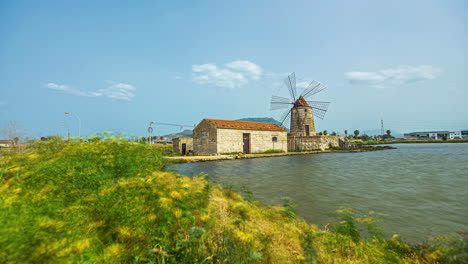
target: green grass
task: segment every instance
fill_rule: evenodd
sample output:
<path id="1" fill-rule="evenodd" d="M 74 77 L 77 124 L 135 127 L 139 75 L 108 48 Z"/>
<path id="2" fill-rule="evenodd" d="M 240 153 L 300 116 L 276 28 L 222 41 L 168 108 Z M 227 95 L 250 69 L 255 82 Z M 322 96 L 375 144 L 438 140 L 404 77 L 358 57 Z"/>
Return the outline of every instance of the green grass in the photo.
<path id="1" fill-rule="evenodd" d="M 34 143 L 26 148 L 2 150 L 0 157 L 0 263 L 463 263 L 466 258 L 466 239 L 442 239 L 415 247 L 407 244 L 398 237 L 386 237 L 379 233 L 373 222 L 371 212 L 364 217 L 349 209 L 341 209 L 341 220 L 328 229 L 320 229 L 297 216 L 294 205 L 287 200 L 282 207 L 261 207 L 258 202 L 249 202 L 236 192 L 210 183 L 202 177 L 187 178 L 172 172 L 165 172 L 166 163 L 163 157 L 164 148 L 115 140 L 90 142 L 66 142 L 55 140 Z"/>
<path id="2" fill-rule="evenodd" d="M 254 153 L 257 154 L 270 154 L 281 153 L 285 153 L 285 151 L 283 150 L 278 150 L 270 149 L 272 150 L 268 150 L 258 153 Z"/>

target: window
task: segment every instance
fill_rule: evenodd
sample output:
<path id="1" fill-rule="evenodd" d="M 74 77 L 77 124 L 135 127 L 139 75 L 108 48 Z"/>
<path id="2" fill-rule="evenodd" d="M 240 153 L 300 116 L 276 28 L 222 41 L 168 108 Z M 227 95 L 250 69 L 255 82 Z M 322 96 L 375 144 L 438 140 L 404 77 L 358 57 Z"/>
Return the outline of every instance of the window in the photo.
<path id="1" fill-rule="evenodd" d="M 277 142 L 278 141 L 277 137 L 272 137 L 272 142 Z"/>
<path id="2" fill-rule="evenodd" d="M 208 137 L 208 132 L 202 132 L 201 138 L 203 139 L 207 139 Z"/>

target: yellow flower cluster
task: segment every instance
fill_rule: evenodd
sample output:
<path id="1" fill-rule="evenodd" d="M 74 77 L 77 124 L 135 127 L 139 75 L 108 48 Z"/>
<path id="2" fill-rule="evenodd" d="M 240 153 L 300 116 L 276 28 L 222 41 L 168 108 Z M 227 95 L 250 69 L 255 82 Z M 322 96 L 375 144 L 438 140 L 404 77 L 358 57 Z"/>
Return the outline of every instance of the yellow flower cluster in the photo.
<path id="1" fill-rule="evenodd" d="M 250 242 L 254 239 L 254 235 L 253 235 L 250 233 L 246 233 L 244 232 L 239 230 L 235 230 L 234 233 L 235 237 L 242 241 L 246 242 Z"/>

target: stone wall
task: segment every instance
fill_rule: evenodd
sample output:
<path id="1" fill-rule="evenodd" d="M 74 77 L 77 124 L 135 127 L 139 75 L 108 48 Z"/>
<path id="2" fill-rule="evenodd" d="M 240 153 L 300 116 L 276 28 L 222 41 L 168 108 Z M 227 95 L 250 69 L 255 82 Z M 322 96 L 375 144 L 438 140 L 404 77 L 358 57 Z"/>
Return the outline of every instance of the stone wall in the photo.
<path id="1" fill-rule="evenodd" d="M 193 138 L 177 138 L 173 139 L 173 151 L 177 153 L 183 154 L 182 151 L 182 144 L 186 144 L 186 155 L 189 151 L 193 152 Z"/>
<path id="2" fill-rule="evenodd" d="M 302 137 L 288 136 L 288 151 L 298 151 L 321 150 L 325 150 L 331 148 L 338 148 L 353 149 L 357 147 L 356 144 L 352 144 L 351 142 L 347 141 L 346 137 L 342 136 L 335 136 L 315 135 L 317 136 Z"/>
<path id="3" fill-rule="evenodd" d="M 218 153 L 217 144 L 217 129 L 211 124 L 207 120 L 203 120 L 193 129 L 193 150 L 195 154 L 214 154 Z"/>
<path id="4" fill-rule="evenodd" d="M 287 151 L 287 133 L 284 131 L 271 131 L 249 130 L 225 129 L 218 129 L 217 131 L 218 139 L 217 137 L 218 145 L 217 153 L 229 153 L 236 152 L 243 153 L 243 133 L 250 133 L 250 153 L 256 153 L 263 152 L 267 150 L 280 150 Z M 277 138 L 277 142 L 273 142 L 273 137 Z"/>

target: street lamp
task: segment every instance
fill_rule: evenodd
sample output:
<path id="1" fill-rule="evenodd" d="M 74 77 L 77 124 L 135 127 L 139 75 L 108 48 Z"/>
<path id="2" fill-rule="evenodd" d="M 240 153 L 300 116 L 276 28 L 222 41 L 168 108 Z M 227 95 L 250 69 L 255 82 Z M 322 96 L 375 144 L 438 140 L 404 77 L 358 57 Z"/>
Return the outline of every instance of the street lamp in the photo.
<path id="1" fill-rule="evenodd" d="M 149 135 L 148 140 L 148 144 L 152 144 L 152 133 L 153 131 L 152 124 L 155 122 L 151 121 L 149 122 L 148 133 Z"/>
<path id="2" fill-rule="evenodd" d="M 81 120 L 79 116 L 75 113 L 69 112 L 64 112 L 64 114 L 68 115 L 73 114 L 78 120 L 78 137 L 81 137 Z"/>

